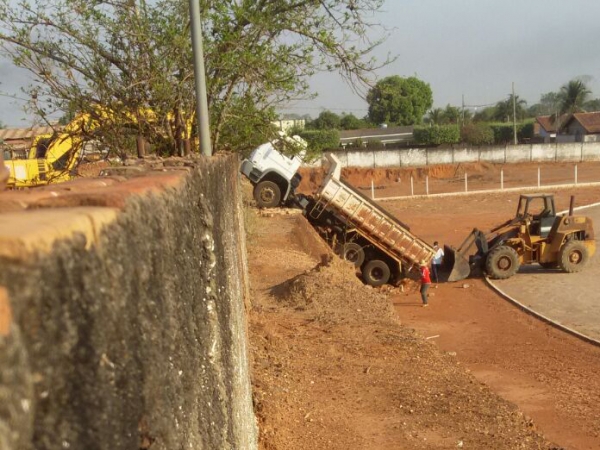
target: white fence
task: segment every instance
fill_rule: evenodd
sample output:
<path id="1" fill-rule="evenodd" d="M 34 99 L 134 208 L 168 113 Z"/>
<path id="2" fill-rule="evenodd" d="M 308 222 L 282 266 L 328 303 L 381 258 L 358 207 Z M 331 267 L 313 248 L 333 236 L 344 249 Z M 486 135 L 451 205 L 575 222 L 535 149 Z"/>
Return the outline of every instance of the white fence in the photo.
<path id="1" fill-rule="evenodd" d="M 382 167 L 410 167 L 443 164 L 451 164 L 477 162 L 506 163 L 533 162 L 567 162 L 600 161 L 600 142 L 587 142 L 583 143 L 567 143 L 535 144 L 511 146 L 495 146 L 472 148 L 425 148 L 382 150 L 334 150 L 343 167 L 373 168 Z M 312 166 L 320 166 L 322 161 L 318 161 Z"/>
<path id="2" fill-rule="evenodd" d="M 410 194 L 397 196 L 379 197 L 375 197 L 375 188 L 373 180 L 371 182 L 371 199 L 381 201 L 395 200 L 413 197 L 423 198 L 424 197 L 437 197 L 458 196 L 474 194 L 481 194 L 505 192 L 516 192 L 539 191 L 542 186 L 546 188 L 555 190 L 570 189 L 581 187 L 600 187 L 600 182 L 590 182 L 580 183 L 578 179 L 578 166 L 574 165 L 574 176 L 572 181 L 566 181 L 559 184 L 542 184 L 541 170 L 538 166 L 537 177 L 537 186 L 504 187 L 504 171 L 500 170 L 500 176 L 499 185 L 482 190 L 469 190 L 468 174 L 464 173 L 464 191 L 459 191 L 430 193 L 429 184 L 429 176 L 425 176 L 425 190 L 424 194 L 415 195 L 415 185 L 413 176 L 410 177 Z"/>

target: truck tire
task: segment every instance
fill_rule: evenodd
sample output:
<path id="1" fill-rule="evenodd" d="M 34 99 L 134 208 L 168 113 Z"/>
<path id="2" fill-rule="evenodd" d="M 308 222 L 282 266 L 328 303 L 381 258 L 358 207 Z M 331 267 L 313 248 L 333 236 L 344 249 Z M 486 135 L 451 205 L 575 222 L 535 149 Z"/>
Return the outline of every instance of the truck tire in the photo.
<path id="1" fill-rule="evenodd" d="M 384 261 L 380 260 L 371 260 L 365 264 L 362 270 L 362 276 L 365 283 L 374 287 L 381 286 L 385 284 L 389 281 L 391 273 L 389 266 Z"/>
<path id="2" fill-rule="evenodd" d="M 500 246 L 493 248 L 488 255 L 486 259 L 486 271 L 489 276 L 494 279 L 506 279 L 511 277 L 518 271 L 520 264 L 518 255 L 515 249 L 506 245 L 500 245 Z"/>
<path id="3" fill-rule="evenodd" d="M 265 208 L 270 208 L 279 206 L 281 199 L 281 191 L 278 185 L 271 181 L 262 181 L 257 184 L 254 189 L 253 194 L 258 206 Z"/>
<path id="4" fill-rule="evenodd" d="M 565 243 L 559 252 L 559 266 L 562 271 L 569 273 L 573 273 L 581 271 L 587 264 L 589 260 L 589 253 L 587 248 L 583 242 L 576 240 L 571 240 Z"/>
<path id="5" fill-rule="evenodd" d="M 342 245 L 341 247 L 340 254 L 341 258 L 348 261 L 353 263 L 355 267 L 361 267 L 365 259 L 365 254 L 363 249 L 358 243 L 354 242 L 350 242 Z"/>

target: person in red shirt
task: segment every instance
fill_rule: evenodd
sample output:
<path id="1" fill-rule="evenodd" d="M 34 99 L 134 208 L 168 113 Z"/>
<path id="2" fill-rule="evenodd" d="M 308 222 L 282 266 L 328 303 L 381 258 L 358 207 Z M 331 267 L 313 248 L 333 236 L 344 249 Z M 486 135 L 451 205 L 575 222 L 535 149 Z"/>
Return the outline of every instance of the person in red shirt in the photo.
<path id="1" fill-rule="evenodd" d="M 431 284 L 430 271 L 427 265 L 426 261 L 421 261 L 420 264 L 421 282 L 421 286 L 420 291 L 423 304 L 422 306 L 424 307 L 428 306 L 428 290 Z"/>

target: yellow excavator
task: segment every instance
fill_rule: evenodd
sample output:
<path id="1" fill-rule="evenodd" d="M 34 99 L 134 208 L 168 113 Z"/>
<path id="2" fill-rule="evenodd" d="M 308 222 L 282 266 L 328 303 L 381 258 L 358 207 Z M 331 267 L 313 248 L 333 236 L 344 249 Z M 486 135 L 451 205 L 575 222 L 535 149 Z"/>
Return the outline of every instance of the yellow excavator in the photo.
<path id="1" fill-rule="evenodd" d="M 84 144 L 93 138 L 93 132 L 98 129 L 103 122 L 113 120 L 115 116 L 109 111 L 98 108 L 96 114 L 81 113 L 60 131 L 53 134 L 37 136 L 33 142 L 26 159 L 5 160 L 4 165 L 9 171 L 6 187 L 10 188 L 23 188 L 39 186 L 66 181 L 74 177 L 74 172 L 82 157 Z M 145 110 L 135 114 L 126 114 L 127 121 L 133 124 L 138 123 L 138 117 L 142 117 L 148 122 L 157 122 L 157 116 L 152 110 Z M 191 120 L 187 120 L 184 127 L 188 139 L 191 132 Z M 174 124 L 172 117 L 168 117 L 169 123 Z"/>
<path id="2" fill-rule="evenodd" d="M 9 174 L 8 168 L 4 165 L 4 160 L 3 151 L 0 151 L 0 191 L 4 189 L 8 178 Z"/>

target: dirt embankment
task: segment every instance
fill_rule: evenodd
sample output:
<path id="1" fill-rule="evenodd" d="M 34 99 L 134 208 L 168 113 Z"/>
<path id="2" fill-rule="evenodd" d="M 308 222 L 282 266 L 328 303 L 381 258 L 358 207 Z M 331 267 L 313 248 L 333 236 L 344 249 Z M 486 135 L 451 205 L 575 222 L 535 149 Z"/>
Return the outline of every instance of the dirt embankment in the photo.
<path id="1" fill-rule="evenodd" d="M 413 194 L 440 193 L 464 191 L 468 183 L 468 191 L 491 189 L 537 186 L 539 182 L 543 189 L 549 185 L 575 183 L 576 175 L 578 183 L 600 182 L 600 162 L 560 163 L 546 162 L 548 163 L 527 162 L 516 164 L 495 164 L 484 162 L 448 165 L 436 165 L 421 167 L 365 168 L 342 168 L 342 177 L 353 186 L 369 191 L 372 183 L 377 190 L 376 198 L 399 196 L 407 196 Z M 325 169 L 300 169 L 303 179 L 299 191 L 306 194 L 314 193 L 320 185 L 326 173 Z"/>
<path id="2" fill-rule="evenodd" d="M 500 166 L 485 162 L 453 165 L 435 165 L 424 167 L 402 168 L 370 168 L 366 169 L 352 167 L 342 168 L 342 177 L 353 186 L 361 188 L 370 188 L 372 180 L 376 187 L 381 187 L 409 180 L 412 176 L 415 181 L 423 181 L 427 177 L 434 179 L 447 180 L 463 178 L 465 173 L 480 177 L 484 174 L 491 176 L 500 170 Z M 314 192 L 321 184 L 326 174 L 326 169 L 322 168 L 316 169 L 301 168 L 299 171 L 303 178 L 298 191 L 305 193 Z"/>
<path id="3" fill-rule="evenodd" d="M 312 229 L 297 215 L 276 215 L 261 217 L 251 210 L 249 245 L 253 305 L 250 317 L 250 329 L 255 407 L 260 425 L 260 449 L 422 449 L 445 448 L 500 449 L 546 449 L 555 448 L 537 432 L 533 422 L 512 404 L 500 398 L 469 374 L 452 353 L 441 352 L 433 343 L 400 324 L 386 295 L 362 284 L 347 264 L 332 256 L 317 258 L 303 251 L 303 242 L 313 239 Z"/>

